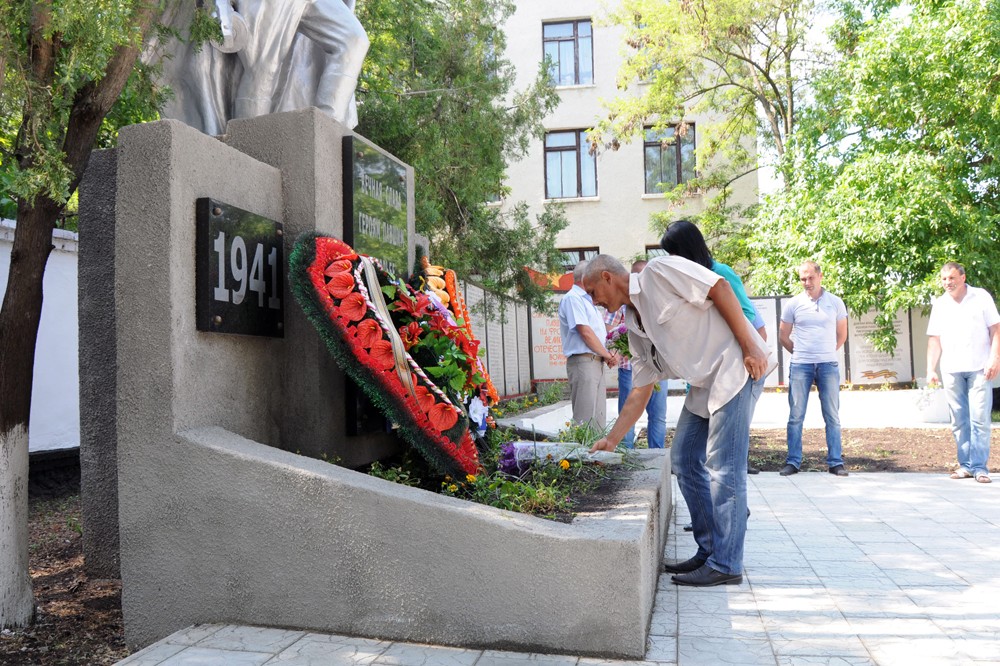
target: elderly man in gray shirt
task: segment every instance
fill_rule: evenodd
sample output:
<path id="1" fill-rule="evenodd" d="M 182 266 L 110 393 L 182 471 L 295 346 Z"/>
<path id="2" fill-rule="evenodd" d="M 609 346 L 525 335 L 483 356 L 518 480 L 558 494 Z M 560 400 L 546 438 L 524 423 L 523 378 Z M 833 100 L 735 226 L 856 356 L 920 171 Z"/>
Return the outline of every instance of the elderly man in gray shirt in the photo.
<path id="1" fill-rule="evenodd" d="M 747 515 L 746 481 L 749 440 L 749 407 L 753 382 L 776 368 L 777 359 L 747 320 L 727 280 L 698 264 L 677 256 L 655 257 L 640 274 L 630 274 L 619 261 L 610 255 L 598 255 L 588 266 L 583 286 L 595 303 L 613 311 L 626 305 L 625 319 L 632 356 L 634 387 L 609 435 L 595 444 L 593 450 L 613 450 L 639 417 L 657 381 L 673 378 L 684 378 L 691 386 L 679 418 L 671 449 L 671 459 L 679 486 L 691 512 L 693 535 L 699 549 L 691 559 L 665 565 L 675 584 L 700 587 L 741 583 Z"/>

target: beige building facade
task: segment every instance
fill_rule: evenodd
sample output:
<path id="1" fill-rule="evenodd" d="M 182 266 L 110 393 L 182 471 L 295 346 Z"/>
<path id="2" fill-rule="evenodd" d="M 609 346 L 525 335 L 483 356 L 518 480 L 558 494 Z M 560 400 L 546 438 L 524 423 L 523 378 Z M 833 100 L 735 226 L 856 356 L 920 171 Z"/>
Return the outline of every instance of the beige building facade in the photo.
<path id="1" fill-rule="evenodd" d="M 511 189 L 501 206 L 524 200 L 537 215 L 547 203 L 563 203 L 569 224 L 558 237 L 558 246 L 566 252 L 568 266 L 598 252 L 613 254 L 625 262 L 659 244 L 659 234 L 650 227 L 650 215 L 666 211 L 675 219 L 700 212 L 705 204 L 704 194 L 687 197 L 681 205 L 672 207 L 661 194 L 664 186 L 694 176 L 695 156 L 704 127 L 715 119 L 704 115 L 690 116 L 684 137 L 666 146 L 653 134 L 623 142 L 617 151 L 605 150 L 590 156 L 585 134 L 605 112 L 603 103 L 623 94 L 640 94 L 641 85 L 632 85 L 623 93 L 615 85 L 625 50 L 622 28 L 607 25 L 607 3 L 599 0 L 520 0 L 505 27 L 508 42 L 506 55 L 517 69 L 519 90 L 529 85 L 546 53 L 552 59 L 551 71 L 561 102 L 545 121 L 546 139 L 534 141 L 526 157 L 510 167 L 505 184 Z M 734 203 L 756 203 L 758 185 L 755 173 L 734 183 Z"/>

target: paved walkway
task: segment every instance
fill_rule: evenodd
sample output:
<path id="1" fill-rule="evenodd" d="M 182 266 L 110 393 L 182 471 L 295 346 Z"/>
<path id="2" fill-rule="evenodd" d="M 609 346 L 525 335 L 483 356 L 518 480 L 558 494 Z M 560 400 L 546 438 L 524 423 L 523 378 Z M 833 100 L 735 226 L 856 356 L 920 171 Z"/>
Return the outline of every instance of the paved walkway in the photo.
<path id="1" fill-rule="evenodd" d="M 936 414 L 921 410 L 918 403 L 922 393 L 917 390 L 900 390 L 896 391 L 842 391 L 840 395 L 840 417 L 843 428 L 948 428 L 947 406 L 942 401 Z M 500 423 L 551 436 L 557 434 L 571 418 L 572 410 L 568 400 L 524 414 L 499 419 Z M 762 394 L 756 408 L 751 426 L 755 429 L 785 429 L 788 416 L 788 394 L 769 391 Z M 818 396 L 814 391 L 810 397 L 804 422 L 804 428 L 824 428 Z M 675 426 L 684 400 L 684 395 L 669 395 L 667 403 L 667 422 L 670 427 Z M 609 422 L 617 417 L 617 399 L 608 399 L 607 414 Z M 645 412 L 638 421 L 638 427 L 646 427 Z M 938 418 L 936 422 L 925 421 L 930 417 Z"/>
<path id="2" fill-rule="evenodd" d="M 790 477 L 765 472 L 748 478 L 751 515 L 746 546 L 746 575 L 743 585 L 704 589 L 678 588 L 661 575 L 645 662 L 619 661 L 562 656 L 459 649 L 293 631 L 217 625 L 197 626 L 181 631 L 119 663 L 130 666 L 258 665 L 313 666 L 395 665 L 399 666 L 642 665 L 677 664 L 681 666 L 731 664 L 782 666 L 826 664 L 904 665 L 1000 664 L 1000 482 L 987 485 L 930 474 L 860 474 L 841 479 L 825 473 L 805 473 Z M 681 528 L 689 519 L 683 501 L 676 502 L 665 554 L 666 559 L 685 559 L 695 552 L 694 540 Z M 866 393 L 870 403 L 864 413 L 883 414 L 883 426 L 893 426 L 897 413 L 875 393 Z"/>

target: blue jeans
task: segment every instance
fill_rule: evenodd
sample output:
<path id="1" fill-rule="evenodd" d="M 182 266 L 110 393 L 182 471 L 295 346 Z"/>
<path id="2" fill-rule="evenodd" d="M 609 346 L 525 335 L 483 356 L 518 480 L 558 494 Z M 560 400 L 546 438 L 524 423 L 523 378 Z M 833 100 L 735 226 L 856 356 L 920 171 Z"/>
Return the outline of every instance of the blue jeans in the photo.
<path id="1" fill-rule="evenodd" d="M 831 468 L 843 464 L 842 455 L 841 428 L 839 417 L 839 393 L 840 383 L 839 364 L 835 362 L 818 363 L 791 363 L 789 377 L 789 404 L 790 412 L 786 431 L 788 451 L 786 463 L 792 465 L 797 469 L 801 467 L 802 459 L 802 430 L 811 386 L 815 383 L 818 391 L 825 427 L 827 454 L 827 465 Z"/>
<path id="2" fill-rule="evenodd" d="M 659 391 L 654 390 L 649 399 L 645 408 L 647 416 L 647 431 L 648 445 L 650 449 L 662 449 L 664 446 L 666 430 L 666 390 L 661 387 Z M 618 368 L 618 404 L 619 414 L 632 388 L 632 370 Z M 634 448 L 635 430 L 633 426 L 626 435 L 623 441 L 624 446 L 629 449 Z"/>
<path id="3" fill-rule="evenodd" d="M 948 401 L 952 428 L 957 447 L 957 456 L 960 467 L 971 474 L 988 473 L 987 463 L 989 459 L 991 431 L 992 391 L 991 382 L 987 381 L 983 371 L 956 373 L 942 373 L 942 378 Z"/>
<path id="4" fill-rule="evenodd" d="M 749 379 L 738 394 L 708 418 L 701 417 L 683 408 L 680 415 L 671 448 L 671 462 L 682 494 L 691 514 L 692 530 L 698 549 L 696 557 L 705 558 L 712 569 L 728 574 L 740 574 L 743 570 L 743 557 L 747 520 L 747 462 L 749 443 L 749 414 L 753 380 Z"/>

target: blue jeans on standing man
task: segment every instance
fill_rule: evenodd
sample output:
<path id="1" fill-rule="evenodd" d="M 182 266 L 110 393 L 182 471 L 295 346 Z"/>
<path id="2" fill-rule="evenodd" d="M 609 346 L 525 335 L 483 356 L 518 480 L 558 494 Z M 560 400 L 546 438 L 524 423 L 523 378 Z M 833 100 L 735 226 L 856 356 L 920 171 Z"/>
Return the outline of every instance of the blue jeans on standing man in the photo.
<path id="1" fill-rule="evenodd" d="M 648 448 L 653 449 L 662 449 L 664 446 L 666 430 L 666 392 L 661 386 L 660 390 L 654 390 L 646 404 Z M 618 409 L 620 414 L 623 406 L 632 388 L 632 370 L 618 368 Z M 634 426 L 628 432 L 623 441 L 624 447 L 633 449 L 636 434 Z"/>
<path id="2" fill-rule="evenodd" d="M 698 546 L 697 558 L 705 558 L 712 569 L 728 574 L 741 574 L 743 570 L 743 557 L 747 518 L 747 462 L 749 443 L 749 415 L 753 380 L 749 378 L 740 392 L 707 419 L 682 408 L 671 446 L 671 462 L 682 494 L 690 511 L 693 535 Z"/>
<path id="3" fill-rule="evenodd" d="M 800 469 L 802 461 L 802 429 L 811 387 L 815 383 L 818 391 L 825 427 L 827 451 L 827 465 L 831 468 L 843 464 L 842 455 L 841 428 L 839 417 L 839 396 L 840 380 L 839 365 L 836 361 L 824 363 L 791 363 L 789 375 L 789 404 L 790 412 L 786 431 L 788 451 L 786 463 Z"/>
<path id="4" fill-rule="evenodd" d="M 972 475 L 988 473 L 987 463 L 989 458 L 991 431 L 992 388 L 983 371 L 974 372 L 942 373 L 942 380 L 948 401 L 953 434 L 956 442 L 959 466 Z"/>

